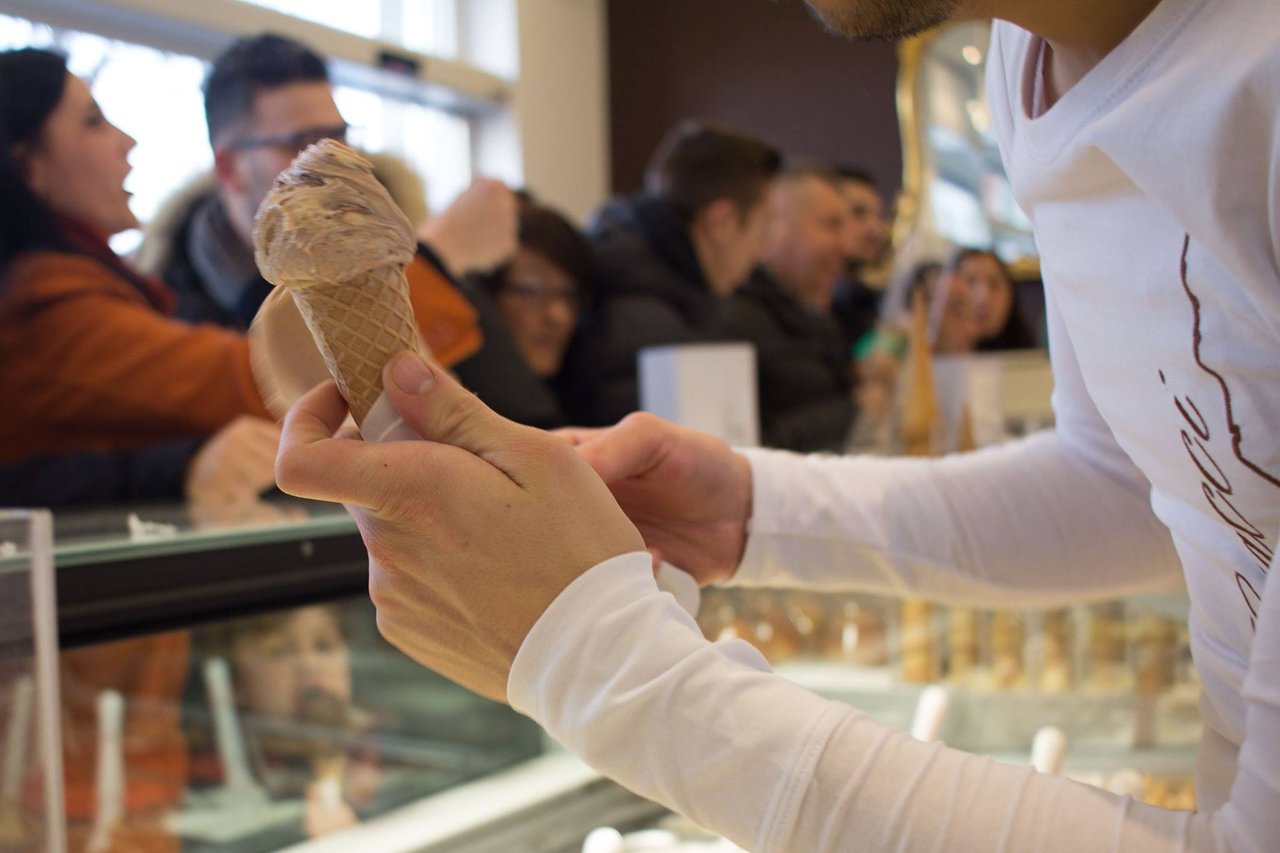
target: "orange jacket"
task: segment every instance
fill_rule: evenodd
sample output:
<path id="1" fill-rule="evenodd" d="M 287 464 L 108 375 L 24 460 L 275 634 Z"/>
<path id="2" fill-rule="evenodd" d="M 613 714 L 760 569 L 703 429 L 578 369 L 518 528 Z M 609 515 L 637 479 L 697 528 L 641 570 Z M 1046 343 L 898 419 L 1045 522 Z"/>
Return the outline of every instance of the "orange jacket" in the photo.
<path id="1" fill-rule="evenodd" d="M 0 399 L 6 400 L 4 417 L 0 418 L 0 465 L 39 454 L 130 448 L 167 440 L 210 435 L 242 413 L 268 417 L 250 371 L 248 341 L 243 335 L 213 326 L 193 325 L 170 317 L 174 297 L 162 283 L 146 279 L 132 280 L 103 262 L 87 255 L 33 251 L 14 260 L 0 284 Z M 438 271 L 419 256 L 409 268 L 410 294 L 426 342 L 443 364 L 452 365 L 480 346 L 478 322 L 473 308 Z"/>

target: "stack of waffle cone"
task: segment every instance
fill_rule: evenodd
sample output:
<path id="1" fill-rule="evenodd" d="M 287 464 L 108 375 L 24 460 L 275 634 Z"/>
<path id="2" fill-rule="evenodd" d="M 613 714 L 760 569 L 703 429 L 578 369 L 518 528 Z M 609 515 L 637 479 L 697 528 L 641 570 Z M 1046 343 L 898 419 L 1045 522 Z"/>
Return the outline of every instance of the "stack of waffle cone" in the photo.
<path id="1" fill-rule="evenodd" d="M 917 292 L 913 301 L 909 345 L 907 381 L 901 416 L 902 452 L 908 456 L 933 456 L 936 451 L 941 422 L 933 374 L 926 305 L 923 292 Z M 932 628 L 933 608 L 927 602 L 907 600 L 902 604 L 902 676 L 904 681 L 922 683 L 931 681 L 936 677 L 937 669 Z"/>
<path id="2" fill-rule="evenodd" d="M 413 313 L 404 271 L 417 249 L 411 224 L 374 177 L 371 164 L 343 144 L 326 139 L 306 149 L 278 178 L 257 214 L 255 232 L 256 261 L 266 280 L 289 290 L 355 420 L 361 428 L 382 391 L 381 371 L 391 357 L 404 350 L 423 351 Z"/>
<path id="3" fill-rule="evenodd" d="M 923 292 L 917 292 L 914 297 L 909 338 L 907 384 L 901 417 L 902 452 L 908 456 L 933 456 L 937 449 L 937 441 L 941 431 L 941 418 L 934 382 L 926 305 Z"/>

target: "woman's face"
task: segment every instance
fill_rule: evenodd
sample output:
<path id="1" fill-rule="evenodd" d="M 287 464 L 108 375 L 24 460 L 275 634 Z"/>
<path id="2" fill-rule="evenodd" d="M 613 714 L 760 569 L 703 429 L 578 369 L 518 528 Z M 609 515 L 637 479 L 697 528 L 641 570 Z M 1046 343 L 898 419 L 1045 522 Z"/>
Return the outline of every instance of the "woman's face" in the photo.
<path id="1" fill-rule="evenodd" d="M 351 698 L 351 682 L 348 649 L 332 609 L 321 606 L 310 606 L 294 612 L 279 626 L 263 632 L 248 631 L 234 644 L 233 659 L 237 691 L 242 707 L 264 717 L 288 720 L 300 720 L 307 695 L 314 690 L 344 700 Z"/>
<path id="2" fill-rule="evenodd" d="M 106 120 L 85 83 L 75 76 L 68 75 L 62 98 L 27 151 L 19 151 L 28 187 L 57 214 L 72 218 L 108 235 L 136 227 L 138 223 L 129 207 L 129 196 L 122 185 L 130 170 L 128 155 L 136 143 L 133 139 Z"/>
<path id="3" fill-rule="evenodd" d="M 953 277 L 953 286 L 960 286 L 965 290 L 974 319 L 981 331 L 979 338 L 984 339 L 996 336 L 1004 329 L 1013 307 L 1012 283 L 1005 276 L 1000 264 L 993 258 L 987 255 L 973 255 L 967 257 L 958 265 Z"/>
<path id="4" fill-rule="evenodd" d="M 520 247 L 508 270 L 505 283 L 496 298 L 498 310 L 520 353 L 533 372 L 543 378 L 551 377 L 558 371 L 578 317 L 579 307 L 579 285 L 563 269 L 539 253 Z"/>
<path id="5" fill-rule="evenodd" d="M 928 286 L 930 312 L 934 315 L 936 326 L 933 350 L 940 354 L 960 354 L 974 352 L 983 335 L 983 327 L 976 309 L 970 288 L 956 274 L 944 271 L 938 274 Z"/>

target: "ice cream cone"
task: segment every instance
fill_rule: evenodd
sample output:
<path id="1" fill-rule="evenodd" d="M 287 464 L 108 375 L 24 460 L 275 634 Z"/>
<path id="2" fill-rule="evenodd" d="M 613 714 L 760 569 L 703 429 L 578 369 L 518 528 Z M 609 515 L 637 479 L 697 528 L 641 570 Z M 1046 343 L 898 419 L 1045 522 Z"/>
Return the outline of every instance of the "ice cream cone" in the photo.
<path id="1" fill-rule="evenodd" d="M 382 392 L 381 369 L 394 354 L 406 350 L 425 351 L 417 330 L 404 271 L 417 250 L 412 227 L 381 184 L 373 177 L 372 164 L 339 142 L 325 140 L 304 150 L 279 177 L 258 212 L 255 230 L 256 259 L 264 278 L 289 290 L 354 417 L 361 428 Z"/>

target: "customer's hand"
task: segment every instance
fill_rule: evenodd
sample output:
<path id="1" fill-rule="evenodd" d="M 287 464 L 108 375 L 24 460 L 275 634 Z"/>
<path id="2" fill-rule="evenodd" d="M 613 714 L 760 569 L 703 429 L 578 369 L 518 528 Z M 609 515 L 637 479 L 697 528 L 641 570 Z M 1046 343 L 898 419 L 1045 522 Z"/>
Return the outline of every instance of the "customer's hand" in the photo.
<path id="1" fill-rule="evenodd" d="M 330 799 L 328 792 L 323 790 L 324 782 L 310 784 L 305 791 L 304 830 L 307 838 L 319 838 L 350 827 L 359 823 L 358 817 L 351 805 L 340 798 L 335 802 Z"/>
<path id="2" fill-rule="evenodd" d="M 630 519 L 637 525 L 649 548 L 666 560 L 693 575 L 703 587 L 733 577 L 745 550 L 747 522 L 752 512 L 752 482 L 749 462 L 717 438 L 669 423 L 648 413 L 634 413 L 612 428 L 600 430 L 569 429 L 560 431 L 605 481 Z"/>
<path id="3" fill-rule="evenodd" d="M 185 489 L 189 511 L 198 525 L 282 520 L 280 511 L 263 503 L 259 496 L 274 485 L 274 462 L 281 435 L 280 427 L 271 421 L 247 415 L 237 418 L 210 438 L 199 450 L 188 468 Z"/>
<path id="4" fill-rule="evenodd" d="M 502 419 L 435 365 L 427 366 L 417 355 L 401 354 L 384 369 L 385 390 L 396 409 L 427 441 L 369 443 L 336 435 L 346 414 L 346 406 L 331 382 L 318 387 L 296 404 L 287 418 L 276 472 L 280 487 L 291 494 L 346 503 L 358 525 L 370 555 L 370 589 L 381 634 L 414 659 L 484 696 L 504 701 L 510 664 L 529 630 L 552 601 L 574 579 L 601 561 L 644 548 L 642 537 L 619 508 L 602 481 L 564 439 Z"/>
<path id="5" fill-rule="evenodd" d="M 456 276 L 493 269 L 509 260 L 518 247 L 518 203 L 515 195 L 505 184 L 493 179 L 479 178 L 445 210 L 425 223 L 419 230 L 419 236 L 439 257 L 450 273 Z"/>

